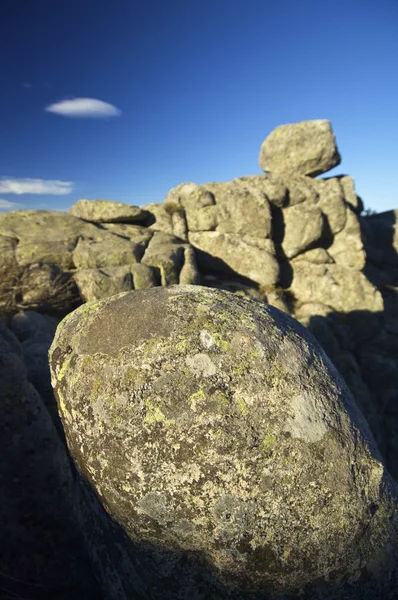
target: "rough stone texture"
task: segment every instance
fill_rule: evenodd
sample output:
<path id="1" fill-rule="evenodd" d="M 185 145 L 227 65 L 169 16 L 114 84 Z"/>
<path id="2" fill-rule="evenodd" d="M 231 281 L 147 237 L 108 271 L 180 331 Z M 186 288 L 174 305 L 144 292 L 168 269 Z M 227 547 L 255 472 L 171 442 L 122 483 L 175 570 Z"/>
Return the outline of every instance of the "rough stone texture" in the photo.
<path id="1" fill-rule="evenodd" d="M 308 250 L 296 256 L 292 259 L 292 263 L 300 261 L 306 261 L 311 263 L 320 264 L 329 264 L 334 263 L 333 259 L 324 248 L 313 248 L 315 249 Z"/>
<path id="2" fill-rule="evenodd" d="M 192 245 L 205 253 L 205 256 L 199 255 L 198 260 L 201 265 L 214 270 L 228 273 L 230 270 L 261 285 L 273 286 L 277 283 L 279 276 L 279 267 L 276 258 L 270 253 L 255 246 L 245 243 L 238 235 L 215 232 L 191 232 L 189 238 L 189 240 Z"/>
<path id="3" fill-rule="evenodd" d="M 257 190 L 263 193 L 272 205 L 281 208 L 288 205 L 288 190 L 283 180 L 279 177 L 270 174 L 266 175 L 245 176 L 234 179 L 232 183 L 239 182 L 237 183 L 244 182 L 246 186 Z"/>
<path id="4" fill-rule="evenodd" d="M 345 201 L 358 216 L 364 209 L 363 201 L 356 193 L 354 181 L 351 177 L 345 175 L 338 177 L 343 191 Z"/>
<path id="5" fill-rule="evenodd" d="M 359 220 L 356 214 L 347 206 L 345 227 L 338 233 L 334 236 L 332 244 L 327 248 L 328 252 L 337 263 L 347 267 L 351 267 L 361 271 L 366 263 L 366 255 L 363 243 L 360 224 Z"/>
<path id="6" fill-rule="evenodd" d="M 145 249 L 149 242 L 153 234 L 148 228 L 143 226 L 130 224 L 120 223 L 107 223 L 102 225 L 103 228 L 121 237 L 128 239 L 137 244 L 141 246 Z"/>
<path id="7" fill-rule="evenodd" d="M 334 311 L 346 313 L 357 311 L 366 311 L 377 313 L 383 312 L 383 300 L 380 293 L 361 272 L 335 264 L 316 265 L 303 261 L 293 263 L 293 280 L 290 289 L 300 305 L 310 303 L 317 303 L 329 306 Z"/>
<path id="8" fill-rule="evenodd" d="M 160 272 L 161 280 L 161 285 L 170 285 L 179 283 L 180 273 L 184 265 L 185 250 L 188 245 L 183 243 L 180 239 L 161 232 L 155 232 L 149 243 L 141 262 L 143 264 L 158 268 Z M 198 272 L 191 268 L 191 275 L 193 279 L 190 283 L 194 283 L 194 281 L 198 276 Z M 192 268 L 194 259 L 191 253 L 190 258 Z M 187 276 L 188 270 L 185 270 L 185 277 Z"/>
<path id="9" fill-rule="evenodd" d="M 20 598 L 32 600 L 87 600 L 96 600 L 100 597 L 83 544 L 82 535 L 77 526 L 74 510 L 75 485 L 66 452 L 41 398 L 29 381 L 22 358 L 22 350 L 15 336 L 4 325 L 0 324 L 0 546 L 0 597 L 5 598 Z"/>
<path id="10" fill-rule="evenodd" d="M 160 285 L 160 274 L 159 269 L 141 264 L 134 264 L 104 269 L 82 269 L 75 273 L 74 277 L 81 296 L 86 301 L 98 300 L 126 291 L 136 289 L 147 289 L 155 286 Z"/>
<path id="11" fill-rule="evenodd" d="M 69 269 L 74 267 L 72 256 L 76 243 L 75 239 L 64 241 L 58 241 L 48 242 L 35 239 L 21 240 L 16 247 L 15 255 L 17 261 L 20 266 L 27 266 L 33 263 L 43 262 L 56 265 L 63 269 Z"/>
<path id="12" fill-rule="evenodd" d="M 332 178 L 328 179 L 312 180 L 317 189 L 319 194 L 317 205 L 326 217 L 329 231 L 327 232 L 333 235 L 338 233 L 343 230 L 346 224 L 347 214 L 346 204 L 344 198 L 344 194 L 341 185 L 341 179 L 340 181 L 336 178 Z"/>
<path id="13" fill-rule="evenodd" d="M 171 189 L 166 196 L 164 201 L 166 209 L 170 214 L 173 225 L 173 231 L 174 235 L 178 235 L 175 215 L 178 215 L 177 207 L 181 207 L 184 211 L 183 219 L 185 220 L 185 233 L 183 239 L 187 239 L 187 231 L 210 231 L 215 229 L 217 225 L 217 210 L 213 194 L 202 186 L 190 182 L 181 184 Z"/>
<path id="14" fill-rule="evenodd" d="M 284 233 L 282 244 L 283 251 L 286 257 L 292 258 L 308 249 L 321 239 L 323 227 L 323 218 L 321 210 L 315 206 L 309 205 L 297 205 L 283 209 Z"/>
<path id="15" fill-rule="evenodd" d="M 293 319 L 269 306 L 245 300 L 223 291 L 188 285 L 122 294 L 78 309 L 61 323 L 50 351 L 52 379 L 71 452 L 86 480 L 90 483 L 109 514 L 127 534 L 123 541 L 116 531 L 106 543 L 96 541 L 93 521 L 98 523 L 98 536 L 104 531 L 93 493 L 87 503 L 88 530 L 93 550 L 103 544 L 99 565 L 107 598 L 191 599 L 220 598 L 268 600 L 302 597 L 321 600 L 392 598 L 397 589 L 398 488 L 386 470 L 366 423 L 346 385 L 313 337 Z M 124 551 L 123 560 L 113 564 L 116 546 Z"/>
<path id="16" fill-rule="evenodd" d="M 0 234 L 13 237 L 23 242 L 33 240 L 43 241 L 43 234 L 45 231 L 45 242 L 50 243 L 67 242 L 73 240 L 77 243 L 78 238 L 83 236 L 94 239 L 99 239 L 106 233 L 91 223 L 88 223 L 69 214 L 56 211 L 34 210 L 20 210 L 6 213 L 0 215 Z"/>
<path id="17" fill-rule="evenodd" d="M 146 205 L 142 206 L 141 208 L 146 211 L 148 215 L 144 223 L 150 231 L 159 231 L 167 233 L 173 235 L 173 228 L 170 214 L 166 210 L 165 204 L 159 204 L 153 203 Z"/>
<path id="18" fill-rule="evenodd" d="M 68 213 L 83 220 L 100 223 L 130 223 L 143 222 L 148 215 L 142 208 L 118 202 L 107 200 L 94 200 L 80 199 L 69 209 Z"/>
<path id="19" fill-rule="evenodd" d="M 282 177 L 288 189 L 288 197 L 287 206 L 294 206 L 305 202 L 308 204 L 315 204 L 319 198 L 319 194 L 317 190 L 316 184 L 314 184 L 314 180 L 308 177 L 303 176 L 299 176 L 295 174 L 291 174 L 287 176 Z"/>
<path id="20" fill-rule="evenodd" d="M 314 176 L 324 173 L 338 165 L 341 161 L 330 122 L 326 120 L 313 120 L 290 124 L 282 125 L 273 130 L 262 144 L 259 159 L 260 167 L 265 171 L 273 173 L 292 173 Z"/>
<path id="21" fill-rule="evenodd" d="M 145 247 L 118 236 L 114 236 L 111 246 L 109 240 L 100 241 L 81 239 L 78 242 L 73 252 L 73 262 L 77 269 L 88 269 L 116 266 L 140 262 L 145 252 Z"/>
<path id="22" fill-rule="evenodd" d="M 253 237 L 266 238 L 271 236 L 271 211 L 269 203 L 264 194 L 253 188 L 248 187 L 245 182 L 236 182 L 205 184 L 203 187 L 214 195 L 216 203 L 217 215 L 217 231 L 223 233 L 228 233 L 237 234 L 241 236 L 248 235 Z"/>

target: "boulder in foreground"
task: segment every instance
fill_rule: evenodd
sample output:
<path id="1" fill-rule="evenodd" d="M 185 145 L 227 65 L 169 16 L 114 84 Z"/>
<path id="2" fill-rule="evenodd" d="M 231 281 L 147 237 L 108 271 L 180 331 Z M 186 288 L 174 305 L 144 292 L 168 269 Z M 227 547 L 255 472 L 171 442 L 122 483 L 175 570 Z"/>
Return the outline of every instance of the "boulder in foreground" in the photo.
<path id="1" fill-rule="evenodd" d="M 83 510 L 87 533 L 107 598 L 198 599 L 271 600 L 304 597 L 309 600 L 392 598 L 397 586 L 397 487 L 383 465 L 367 424 L 345 384 L 312 335 L 293 319 L 274 308 L 223 291 L 195 286 L 172 286 L 125 293 L 80 307 L 60 323 L 50 353 L 52 379 L 70 451 L 87 481 Z M 109 515 L 99 507 L 98 497 Z"/>

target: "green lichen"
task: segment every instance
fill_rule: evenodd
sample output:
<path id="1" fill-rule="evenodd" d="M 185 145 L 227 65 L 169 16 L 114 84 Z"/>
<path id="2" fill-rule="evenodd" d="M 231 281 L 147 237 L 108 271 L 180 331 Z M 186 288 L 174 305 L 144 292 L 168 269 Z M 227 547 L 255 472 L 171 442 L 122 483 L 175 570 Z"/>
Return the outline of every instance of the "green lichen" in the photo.
<path id="1" fill-rule="evenodd" d="M 277 437 L 274 433 L 270 432 L 268 432 L 263 439 L 261 443 L 261 449 L 264 453 L 269 454 L 274 448 L 277 442 Z"/>
<path id="2" fill-rule="evenodd" d="M 239 409 L 242 415 L 245 416 L 247 415 L 249 411 L 246 401 L 242 398 L 241 397 L 237 399 L 237 404 L 238 402 Z"/>
<path id="3" fill-rule="evenodd" d="M 291 376 L 289 372 L 279 362 L 275 361 L 270 369 L 266 375 L 266 381 L 268 385 L 279 390 L 285 388 L 289 385 L 291 380 Z"/>
<path id="4" fill-rule="evenodd" d="M 173 421 L 167 418 L 155 401 L 150 398 L 145 398 L 144 403 L 146 410 L 146 414 L 143 420 L 145 424 L 150 427 L 158 424 L 162 424 L 166 426 L 173 424 Z"/>
<path id="5" fill-rule="evenodd" d="M 189 397 L 188 401 L 193 411 L 194 410 L 195 411 L 197 406 L 203 405 L 206 400 L 206 396 L 202 389 L 201 389 L 196 392 L 189 396 Z"/>

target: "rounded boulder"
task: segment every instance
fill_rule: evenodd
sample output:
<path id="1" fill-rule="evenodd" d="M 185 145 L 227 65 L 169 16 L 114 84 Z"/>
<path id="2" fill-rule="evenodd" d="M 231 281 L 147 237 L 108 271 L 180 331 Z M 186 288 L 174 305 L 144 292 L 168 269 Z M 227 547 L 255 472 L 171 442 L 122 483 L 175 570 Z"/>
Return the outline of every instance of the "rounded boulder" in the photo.
<path id="1" fill-rule="evenodd" d="M 273 307 L 217 289 L 183 285 L 128 292 L 81 306 L 60 323 L 50 351 L 51 374 L 68 445 L 91 495 L 86 514 L 92 545 L 99 543 L 94 555 L 107 598 L 198 599 L 206 598 L 264 600 L 303 598 L 312 599 L 393 598 L 397 584 L 397 487 L 383 465 L 372 435 L 348 388 L 313 336 L 295 320 Z M 95 533 L 106 528 L 108 537 L 95 542 Z M 106 512 L 95 507 L 99 501 Z"/>

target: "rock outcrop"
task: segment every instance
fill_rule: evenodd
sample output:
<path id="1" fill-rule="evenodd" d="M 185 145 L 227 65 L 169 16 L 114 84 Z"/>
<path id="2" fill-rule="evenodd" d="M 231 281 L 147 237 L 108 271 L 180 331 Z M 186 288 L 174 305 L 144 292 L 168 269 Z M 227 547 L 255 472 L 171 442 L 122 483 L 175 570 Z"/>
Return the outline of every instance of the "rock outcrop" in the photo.
<path id="1" fill-rule="evenodd" d="M 295 320 L 268 305 L 248 301 L 227 292 L 195 286 L 174 286 L 126 293 L 79 308 L 60 324 L 50 351 L 51 373 L 69 448 L 83 476 L 91 484 L 106 510 L 126 533 L 124 564 L 113 564 L 112 547 L 120 541 L 110 539 L 99 566 L 107 599 L 118 598 L 187 599 L 208 597 L 271 600 L 304 594 L 308 600 L 388 597 L 397 586 L 398 486 L 384 468 L 367 424 L 346 385 L 313 337 Z M 119 578 L 118 592 L 112 577 L 117 569 Z M 90 538 L 94 550 L 98 542 Z"/>
<path id="2" fill-rule="evenodd" d="M 364 216 L 362 199 L 356 194 L 353 178 L 345 175 L 322 178 L 313 177 L 337 165 L 340 159 L 330 124 L 326 120 L 283 126 L 270 134 L 262 146 L 260 163 L 267 173 L 238 177 L 229 182 L 181 183 L 168 192 L 163 203 L 137 207 L 104 200 L 77 202 L 68 214 L 52 211 L 17 211 L 0 215 L 0 312 L 21 343 L 16 345 L 15 336 L 8 337 L 26 363 L 26 375 L 39 394 L 62 439 L 63 432 L 50 383 L 47 353 L 57 322 L 82 303 L 106 298 L 124 292 L 181 284 L 194 284 L 231 291 L 240 296 L 274 306 L 298 320 L 313 333 L 344 378 L 366 418 L 390 473 L 398 481 L 398 264 L 397 211 Z M 85 513 L 85 527 L 96 533 L 96 518 L 88 516 L 101 513 L 88 485 L 80 481 L 80 512 Z M 102 546 L 107 536 L 113 539 L 118 523 L 110 523 L 104 512 Z M 113 563 L 131 560 L 116 549 Z M 119 581 L 116 569 L 112 579 Z"/>

